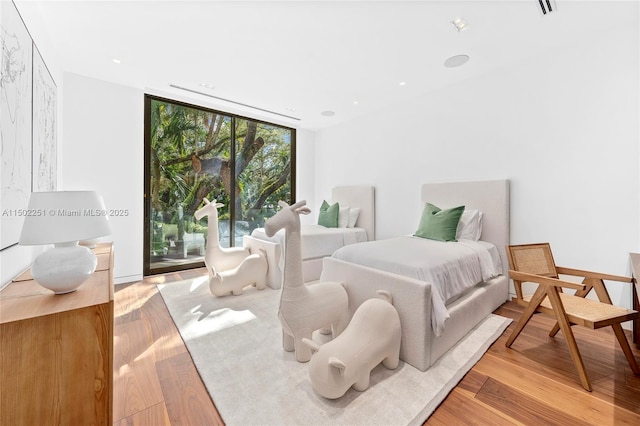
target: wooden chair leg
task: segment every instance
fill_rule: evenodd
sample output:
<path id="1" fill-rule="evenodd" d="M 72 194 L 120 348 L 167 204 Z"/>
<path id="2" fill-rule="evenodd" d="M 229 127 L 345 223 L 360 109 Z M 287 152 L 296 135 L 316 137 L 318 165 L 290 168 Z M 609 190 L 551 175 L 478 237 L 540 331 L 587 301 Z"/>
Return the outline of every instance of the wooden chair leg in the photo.
<path id="1" fill-rule="evenodd" d="M 544 299 L 546 295 L 546 290 L 543 285 L 539 285 L 517 323 L 513 331 L 507 340 L 505 344 L 506 347 L 510 347 L 526 325 L 538 308 Z"/>
<path id="2" fill-rule="evenodd" d="M 548 296 L 556 316 L 560 328 L 565 336 L 568 345 L 569 351 L 577 370 L 582 386 L 589 391 L 593 391 L 587 375 L 585 367 L 578 348 L 577 343 L 571 329 L 571 326 L 566 316 L 559 294 L 552 289 L 548 292 Z"/>
<path id="3" fill-rule="evenodd" d="M 640 369 L 638 365 L 632 352 L 625 334 L 620 324 L 613 324 L 611 325 L 628 362 L 632 371 L 636 375 L 640 375 Z"/>

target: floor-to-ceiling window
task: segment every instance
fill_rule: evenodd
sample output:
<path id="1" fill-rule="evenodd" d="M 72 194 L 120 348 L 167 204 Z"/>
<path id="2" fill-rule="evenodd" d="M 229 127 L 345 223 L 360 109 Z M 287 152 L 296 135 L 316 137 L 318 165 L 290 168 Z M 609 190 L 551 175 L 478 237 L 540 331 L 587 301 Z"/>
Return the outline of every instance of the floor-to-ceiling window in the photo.
<path id="1" fill-rule="evenodd" d="M 205 245 L 219 243 L 222 247 L 241 246 L 243 236 L 264 224 L 264 220 L 274 213 L 278 200 L 293 201 L 295 178 L 295 130 L 289 128 L 167 99 L 145 95 L 145 275 L 203 266 Z M 217 241 L 209 241 L 209 215 L 196 221 L 194 214 L 203 204 L 205 198 L 224 205 L 218 209 Z"/>

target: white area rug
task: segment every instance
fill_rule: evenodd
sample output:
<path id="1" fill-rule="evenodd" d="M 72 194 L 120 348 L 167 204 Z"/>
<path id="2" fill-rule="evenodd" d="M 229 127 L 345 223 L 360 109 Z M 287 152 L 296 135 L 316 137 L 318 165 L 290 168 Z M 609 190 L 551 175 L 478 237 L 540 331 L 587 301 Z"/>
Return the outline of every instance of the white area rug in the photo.
<path id="1" fill-rule="evenodd" d="M 510 323 L 510 319 L 491 315 L 427 371 L 422 372 L 401 361 L 397 370 L 389 370 L 380 365 L 373 370 L 369 387 L 364 393 L 351 389 L 340 399 L 328 400 L 315 393 L 308 378 L 308 363 L 297 363 L 293 352 L 285 352 L 281 345 L 281 331 L 277 313 L 280 291 L 268 288 L 260 291 L 253 288 L 247 289 L 243 295 L 218 298 L 209 294 L 207 278 L 196 279 L 158 286 L 199 372 L 219 412 L 227 425 L 396 425 L 419 424 L 424 422 Z M 326 336 L 316 335 L 315 339 L 320 340 Z"/>

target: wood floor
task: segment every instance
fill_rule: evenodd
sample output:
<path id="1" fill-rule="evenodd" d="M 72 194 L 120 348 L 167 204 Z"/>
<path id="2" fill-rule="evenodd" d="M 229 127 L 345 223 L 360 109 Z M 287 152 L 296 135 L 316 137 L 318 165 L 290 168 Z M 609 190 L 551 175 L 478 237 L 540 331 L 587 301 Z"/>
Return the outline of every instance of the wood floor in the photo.
<path id="1" fill-rule="evenodd" d="M 555 339 L 546 335 L 553 324 L 553 319 L 539 314 L 534 316 L 510 350 L 503 346 L 512 329 L 513 323 L 450 394 L 429 419 L 426 425 L 491 425 L 512 424 L 535 425 L 640 425 L 640 378 L 633 375 L 613 334 L 607 330 L 592 331 L 581 327 L 573 327 L 593 388 L 593 393 L 582 388 L 561 332 Z M 204 269 L 147 278 L 137 283 L 116 286 L 115 305 L 114 380 L 114 423 L 119 426 L 130 425 L 224 425 L 206 390 L 156 287 L 157 283 L 167 283 L 205 274 Z M 514 302 L 508 302 L 495 312 L 500 315 L 517 319 L 522 311 Z M 636 359 L 640 362 L 640 350 L 633 344 Z"/>

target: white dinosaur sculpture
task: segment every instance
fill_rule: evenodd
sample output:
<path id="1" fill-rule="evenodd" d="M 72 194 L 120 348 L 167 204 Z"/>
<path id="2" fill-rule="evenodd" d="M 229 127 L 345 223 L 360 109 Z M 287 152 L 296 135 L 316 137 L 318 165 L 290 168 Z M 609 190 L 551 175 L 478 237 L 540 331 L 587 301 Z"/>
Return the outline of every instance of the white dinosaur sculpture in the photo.
<path id="1" fill-rule="evenodd" d="M 254 285 L 259 289 L 265 289 L 268 266 L 265 252 L 251 254 L 248 248 L 240 247 L 224 248 L 219 246 L 218 218 L 217 209 L 225 205 L 204 198 L 205 205 L 193 214 L 198 221 L 207 214 L 209 216 L 207 245 L 205 255 L 205 262 L 209 275 L 209 287 L 212 294 L 216 296 L 224 296 L 229 294 L 241 295 L 245 286 Z"/>
<path id="2" fill-rule="evenodd" d="M 308 362 L 311 357 L 311 348 L 302 342 L 303 338 L 311 339 L 313 331 L 321 329 L 331 329 L 334 338 L 342 332 L 348 323 L 348 298 L 346 290 L 340 282 L 321 282 L 308 286 L 303 281 L 301 250 L 300 225 L 299 214 L 309 214 L 310 210 L 306 205 L 306 201 L 302 200 L 290 206 L 286 202 L 280 201 L 281 210 L 265 222 L 265 231 L 268 236 L 272 236 L 280 229 L 285 228 L 284 265 L 283 284 L 278 315 L 281 323 L 283 334 L 283 348 L 287 351 L 294 351 L 298 362 Z"/>
<path id="3" fill-rule="evenodd" d="M 261 253 L 252 254 L 247 257 L 235 268 L 218 273 L 215 269 L 208 266 L 209 276 L 209 288 L 211 293 L 216 296 L 223 296 L 231 294 L 236 295 L 242 295 L 244 287 L 251 285 L 255 286 L 259 290 L 266 288 L 266 282 L 268 266 L 265 252 L 261 251 Z"/>

